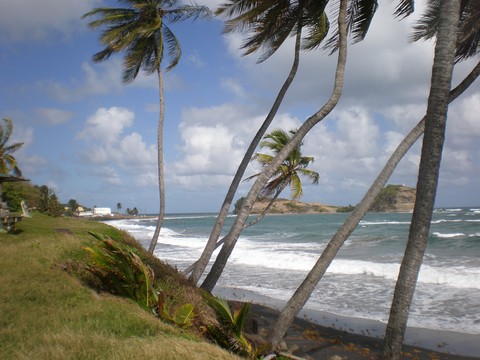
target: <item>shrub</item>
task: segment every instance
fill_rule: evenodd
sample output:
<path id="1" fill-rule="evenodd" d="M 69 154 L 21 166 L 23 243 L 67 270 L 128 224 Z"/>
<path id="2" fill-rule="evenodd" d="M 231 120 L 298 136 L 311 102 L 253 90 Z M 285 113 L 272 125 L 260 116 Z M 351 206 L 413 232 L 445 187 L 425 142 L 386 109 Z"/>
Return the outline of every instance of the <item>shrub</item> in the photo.
<path id="1" fill-rule="evenodd" d="M 94 233 L 89 233 L 99 241 L 96 246 L 82 248 L 89 253 L 91 262 L 88 270 L 98 278 L 102 282 L 103 289 L 116 295 L 123 296 L 132 299 L 144 308 L 149 309 L 157 305 L 157 294 L 153 286 L 154 280 L 154 274 L 152 269 L 141 260 L 131 247 L 120 243 L 108 237 Z"/>

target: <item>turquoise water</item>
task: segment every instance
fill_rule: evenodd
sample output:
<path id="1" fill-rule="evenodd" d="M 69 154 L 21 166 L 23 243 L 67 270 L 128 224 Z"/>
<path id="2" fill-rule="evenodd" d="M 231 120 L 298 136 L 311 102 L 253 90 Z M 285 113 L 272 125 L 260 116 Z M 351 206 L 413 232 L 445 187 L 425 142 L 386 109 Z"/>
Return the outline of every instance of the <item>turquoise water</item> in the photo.
<path id="1" fill-rule="evenodd" d="M 480 209 L 438 209 L 433 216 L 431 233 L 410 316 L 409 325 L 426 328 L 480 334 Z M 367 215 L 347 241 L 317 287 L 306 307 L 345 316 L 365 318 L 386 322 L 398 271 L 407 240 L 411 214 L 372 213 Z M 224 287 L 234 287 L 282 300 L 288 300 L 311 268 L 332 236 L 346 218 L 347 214 L 320 214 L 316 215 L 280 215 L 268 216 L 259 223 L 243 232 L 218 285 Z M 166 217 L 156 251 L 156 256 L 183 270 L 198 259 L 215 221 L 216 214 L 173 214 Z M 135 219 L 109 222 L 114 226 L 127 230 L 147 248 L 155 227 L 155 219 Z M 227 232 L 234 219 L 230 216 L 225 227 Z"/>

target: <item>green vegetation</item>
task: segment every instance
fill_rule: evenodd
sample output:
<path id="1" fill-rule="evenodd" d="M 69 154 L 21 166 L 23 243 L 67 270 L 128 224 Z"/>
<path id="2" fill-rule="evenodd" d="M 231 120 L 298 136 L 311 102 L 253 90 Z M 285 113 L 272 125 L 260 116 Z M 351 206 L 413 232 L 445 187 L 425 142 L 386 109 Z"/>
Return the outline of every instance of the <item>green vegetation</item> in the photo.
<path id="1" fill-rule="evenodd" d="M 21 200 L 26 201 L 28 207 L 33 208 L 44 214 L 57 217 L 63 215 L 65 211 L 64 206 L 62 206 L 53 190 L 49 188 L 45 185 L 41 186 L 33 185 L 29 182 L 12 182 L 3 184 L 1 198 L 8 203 L 10 211 L 15 212 L 21 211 Z"/>
<path id="2" fill-rule="evenodd" d="M 375 201 L 369 211 L 384 211 L 393 209 L 397 199 L 397 195 L 402 185 L 393 185 L 389 184 L 380 193 L 375 200 Z"/>
<path id="3" fill-rule="evenodd" d="M 152 269 L 142 261 L 140 257 L 136 253 L 133 247 L 125 245 L 110 238 L 96 233 L 90 233 L 100 242 L 92 246 L 83 248 L 90 254 L 91 264 L 87 269 L 101 281 L 103 290 L 112 292 L 117 295 L 129 298 L 133 300 L 146 309 L 150 309 L 157 304 L 158 299 L 153 285 L 154 281 L 154 274 Z"/>
<path id="4" fill-rule="evenodd" d="M 356 207 L 350 204 L 347 206 L 339 207 L 336 211 L 337 213 L 341 213 L 352 212 L 354 209 Z"/>
<path id="5" fill-rule="evenodd" d="M 17 143 L 7 146 L 13 131 L 13 121 L 7 117 L 3 119 L 4 124 L 2 125 L 0 122 L 0 174 L 6 174 L 10 173 L 16 176 L 22 176 L 22 173 L 20 169 L 17 165 L 17 160 L 13 157 L 12 153 L 16 151 L 22 147 L 24 143 Z"/>
<path id="6" fill-rule="evenodd" d="M 246 197 L 242 197 L 240 198 L 235 202 L 234 207 L 234 211 L 233 213 L 235 214 L 240 210 L 243 205 L 245 198 Z"/>
<path id="7" fill-rule="evenodd" d="M 321 213 L 323 212 L 327 212 L 327 210 L 323 207 L 319 205 L 312 205 L 311 209 L 312 209 L 313 212 L 317 212 Z"/>
<path id="8" fill-rule="evenodd" d="M 217 323 L 214 311 L 205 304 L 195 288 L 191 287 L 186 280 L 170 267 L 150 256 L 128 235 L 103 223 L 77 218 L 54 218 L 35 212 L 32 218 L 26 218 L 18 225 L 16 233 L 0 235 L 0 281 L 2 285 L 0 300 L 2 307 L 0 314 L 0 359 L 144 359 L 148 358 L 167 359 L 234 359 L 234 356 L 215 346 L 204 341 L 202 326 Z M 193 326 L 186 329 L 171 325 L 159 319 L 132 300 L 92 289 L 91 285 L 99 284 L 98 280 L 84 265 L 89 262 L 89 253 L 81 249 L 98 245 L 99 241 L 87 232 L 102 234 L 133 249 L 155 273 L 155 287 L 161 289 L 165 295 L 165 305 L 168 310 L 180 316 L 183 310 L 176 311 L 186 304 L 194 306 L 196 315 L 192 322 Z"/>
<path id="9" fill-rule="evenodd" d="M 219 344 L 219 345 L 236 353 L 242 356 L 254 359 L 258 358 L 258 355 L 254 348 L 252 343 L 247 339 L 244 333 L 245 322 L 250 308 L 250 303 L 245 303 L 239 308 L 232 313 L 229 303 L 225 299 L 209 295 L 206 291 L 205 293 L 205 297 L 209 305 L 214 308 L 220 320 L 220 326 L 209 327 L 208 330 Z"/>
<path id="10" fill-rule="evenodd" d="M 299 205 L 292 202 L 289 202 L 285 203 L 285 205 L 288 209 L 289 212 L 296 213 L 301 212 L 305 209 L 301 206 L 299 206 Z"/>
<path id="11" fill-rule="evenodd" d="M 280 167 L 276 170 L 267 184 L 265 184 L 258 198 L 271 198 L 273 202 L 287 186 L 290 185 L 292 199 L 296 200 L 303 195 L 303 188 L 300 175 L 306 178 L 313 184 L 318 184 L 319 180 L 319 174 L 307 168 L 315 159 L 310 156 L 303 156 L 301 149 L 303 142 L 293 149 L 285 160 L 281 163 Z M 295 134 L 297 130 L 291 130 L 287 132 L 281 129 L 277 129 L 265 135 L 262 142 L 260 142 L 260 147 L 269 149 L 273 154 L 256 153 L 251 159 L 256 161 L 264 168 L 271 164 L 276 156 L 290 141 Z M 256 174 L 244 179 L 247 181 L 257 178 L 260 174 Z"/>

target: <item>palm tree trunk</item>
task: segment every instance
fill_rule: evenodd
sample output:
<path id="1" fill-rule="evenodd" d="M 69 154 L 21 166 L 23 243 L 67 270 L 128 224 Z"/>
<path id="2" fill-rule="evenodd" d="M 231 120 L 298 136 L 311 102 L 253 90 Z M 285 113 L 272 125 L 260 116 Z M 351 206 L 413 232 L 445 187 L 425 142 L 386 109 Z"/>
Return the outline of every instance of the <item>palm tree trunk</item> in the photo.
<path id="1" fill-rule="evenodd" d="M 460 11 L 460 0 L 442 0 L 432 73 L 430 93 L 428 101 L 424 137 L 417 186 L 417 193 L 407 245 L 396 286 L 385 337 L 382 359 L 387 360 L 393 360 L 400 359 L 400 354 L 408 319 L 409 311 L 413 297 L 428 238 L 436 194 L 447 119 L 449 93 L 454 63 Z"/>
<path id="2" fill-rule="evenodd" d="M 363 218 L 387 182 L 397 165 L 411 147 L 420 137 L 423 133 L 425 126 L 425 116 L 410 132 L 399 145 L 393 153 L 380 173 L 365 195 L 332 238 L 319 259 L 316 263 L 303 282 L 294 294 L 280 314 L 279 318 L 270 331 L 269 340 L 273 346 L 277 346 L 291 324 L 294 318 L 305 304 L 308 300 L 320 280 L 335 257 L 338 251 Z M 455 89 L 450 92 L 449 102 L 453 101 L 465 91 L 476 79 L 480 74 L 480 62 L 475 67 L 470 73 Z"/>
<path id="3" fill-rule="evenodd" d="M 154 252 L 162 226 L 165 213 L 165 195 L 164 172 L 163 145 L 163 133 L 165 109 L 164 96 L 163 75 L 160 66 L 157 71 L 159 82 L 159 98 L 160 104 L 158 125 L 157 138 L 158 167 L 159 196 L 159 213 L 155 231 L 150 244 L 148 251 L 151 255 Z"/>
<path id="4" fill-rule="evenodd" d="M 287 179 L 282 183 L 281 188 L 276 191 L 274 196 L 270 201 L 261 214 L 257 216 L 254 220 L 245 225 L 243 229 L 245 229 L 254 225 L 263 219 L 269 211 L 270 209 L 273 205 L 278 197 L 288 184 L 288 179 Z"/>
<path id="5" fill-rule="evenodd" d="M 307 133 L 330 113 L 337 104 L 341 96 L 343 86 L 347 54 L 346 33 L 346 22 L 345 20 L 347 0 L 341 0 L 338 19 L 339 35 L 339 45 L 337 65 L 333 90 L 329 99 L 321 109 L 306 120 L 298 130 L 287 145 L 279 152 L 268 167 L 266 167 L 258 177 L 245 199 L 241 208 L 230 231 L 226 237 L 225 242 L 210 271 L 203 283 L 201 287 L 206 290 L 211 292 L 219 279 L 247 219 L 254 203 L 261 190 L 281 164 L 295 147 L 299 145 Z"/>
<path id="6" fill-rule="evenodd" d="M 288 184 L 288 182 L 284 182 L 282 185 L 281 190 L 275 193 L 275 195 L 270 201 L 266 207 L 253 221 L 249 223 L 244 225 L 242 231 L 249 227 L 253 226 L 264 218 L 278 197 Z M 193 271 L 197 263 L 196 261 L 195 263 L 191 265 L 182 273 L 187 274 L 188 274 L 192 271 Z M 223 244 L 224 244 L 226 237 L 223 237 L 222 239 L 215 243 L 215 250 Z"/>
<path id="7" fill-rule="evenodd" d="M 225 198 L 215 223 L 208 241 L 200 257 L 194 265 L 196 265 L 189 279 L 196 284 L 204 272 L 212 255 L 214 250 L 218 247 L 217 242 L 227 216 L 229 209 L 239 185 L 254 152 L 258 145 L 274 118 L 282 102 L 287 91 L 294 79 L 298 70 L 300 53 L 302 21 L 301 17 L 299 17 L 298 24 L 298 30 L 296 36 L 294 55 L 294 60 L 289 74 L 278 94 L 271 109 L 260 128 L 253 139 L 246 152 L 240 164 L 228 190 Z"/>

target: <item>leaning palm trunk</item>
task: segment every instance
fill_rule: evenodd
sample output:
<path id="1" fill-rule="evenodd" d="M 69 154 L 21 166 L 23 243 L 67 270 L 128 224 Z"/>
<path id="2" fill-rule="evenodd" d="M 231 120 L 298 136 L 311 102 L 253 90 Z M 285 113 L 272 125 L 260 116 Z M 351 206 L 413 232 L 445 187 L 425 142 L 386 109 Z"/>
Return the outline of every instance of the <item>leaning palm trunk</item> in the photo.
<path id="1" fill-rule="evenodd" d="M 377 197 L 385 185 L 398 164 L 411 147 L 420 137 L 423 133 L 425 126 L 425 116 L 409 133 L 394 151 L 384 167 L 367 192 L 343 224 L 337 231 L 328 244 L 312 269 L 281 312 L 277 321 L 270 331 L 269 339 L 273 346 L 277 345 L 285 334 L 295 317 L 308 300 L 320 280 L 335 257 L 338 251 L 366 214 Z M 470 73 L 450 94 L 449 102 L 453 101 L 463 93 L 477 78 L 480 74 L 480 63 L 479 62 Z"/>
<path id="2" fill-rule="evenodd" d="M 154 252 L 162 226 L 165 213 L 165 195 L 164 172 L 163 145 L 163 132 L 165 108 L 164 102 L 164 98 L 163 75 L 160 68 L 158 68 L 157 72 L 159 80 L 159 96 L 160 104 L 157 136 L 158 166 L 159 197 L 159 204 L 160 208 L 155 231 L 150 244 L 148 251 L 151 255 Z"/>
<path id="3" fill-rule="evenodd" d="M 274 197 L 270 200 L 268 204 L 262 212 L 262 213 L 258 215 L 255 219 L 247 224 L 245 224 L 242 230 L 242 231 L 249 227 L 250 227 L 256 224 L 264 218 L 271 208 L 280 194 L 285 188 L 288 184 L 288 182 L 284 182 L 282 185 L 281 190 L 276 192 Z M 193 271 L 198 261 L 190 265 L 185 271 L 184 269 L 184 274 L 188 274 Z M 225 241 L 226 237 L 223 237 L 222 239 L 217 242 L 216 242 L 214 251 L 215 250 L 222 245 Z"/>
<path id="4" fill-rule="evenodd" d="M 291 139 L 275 157 L 272 161 L 270 165 L 265 168 L 252 186 L 238 214 L 232 227 L 226 237 L 225 242 L 210 271 L 203 283 L 202 288 L 208 291 L 212 291 L 221 275 L 230 255 L 232 252 L 245 223 L 248 217 L 253 205 L 262 189 L 281 164 L 287 157 L 293 149 L 299 145 L 305 136 L 311 129 L 328 115 L 335 107 L 340 99 L 343 87 L 347 50 L 346 38 L 347 34 L 346 23 L 346 6 L 347 0 L 341 0 L 338 18 L 339 38 L 339 45 L 337 65 L 333 91 L 329 99 L 319 111 L 306 120 Z"/>
<path id="5" fill-rule="evenodd" d="M 294 60 L 289 74 L 277 96 L 274 103 L 263 124 L 256 134 L 248 148 L 240 164 L 229 188 L 208 241 L 201 256 L 193 266 L 195 266 L 190 278 L 196 285 L 204 272 L 214 251 L 220 244 L 216 245 L 235 194 L 248 165 L 254 152 L 266 131 L 272 122 L 282 102 L 287 91 L 294 79 L 298 69 L 301 40 L 301 19 L 299 19 L 299 24 L 296 36 L 294 55 Z"/>
<path id="6" fill-rule="evenodd" d="M 409 312 L 428 239 L 432 215 L 434 207 L 445 135 L 448 107 L 448 101 L 455 56 L 461 0 L 443 0 L 441 7 L 432 73 L 430 93 L 428 101 L 424 135 L 417 186 L 417 192 L 406 250 L 402 262 L 395 290 L 385 337 L 382 359 L 387 360 L 395 360 L 400 358 L 400 354 L 408 319 Z"/>

